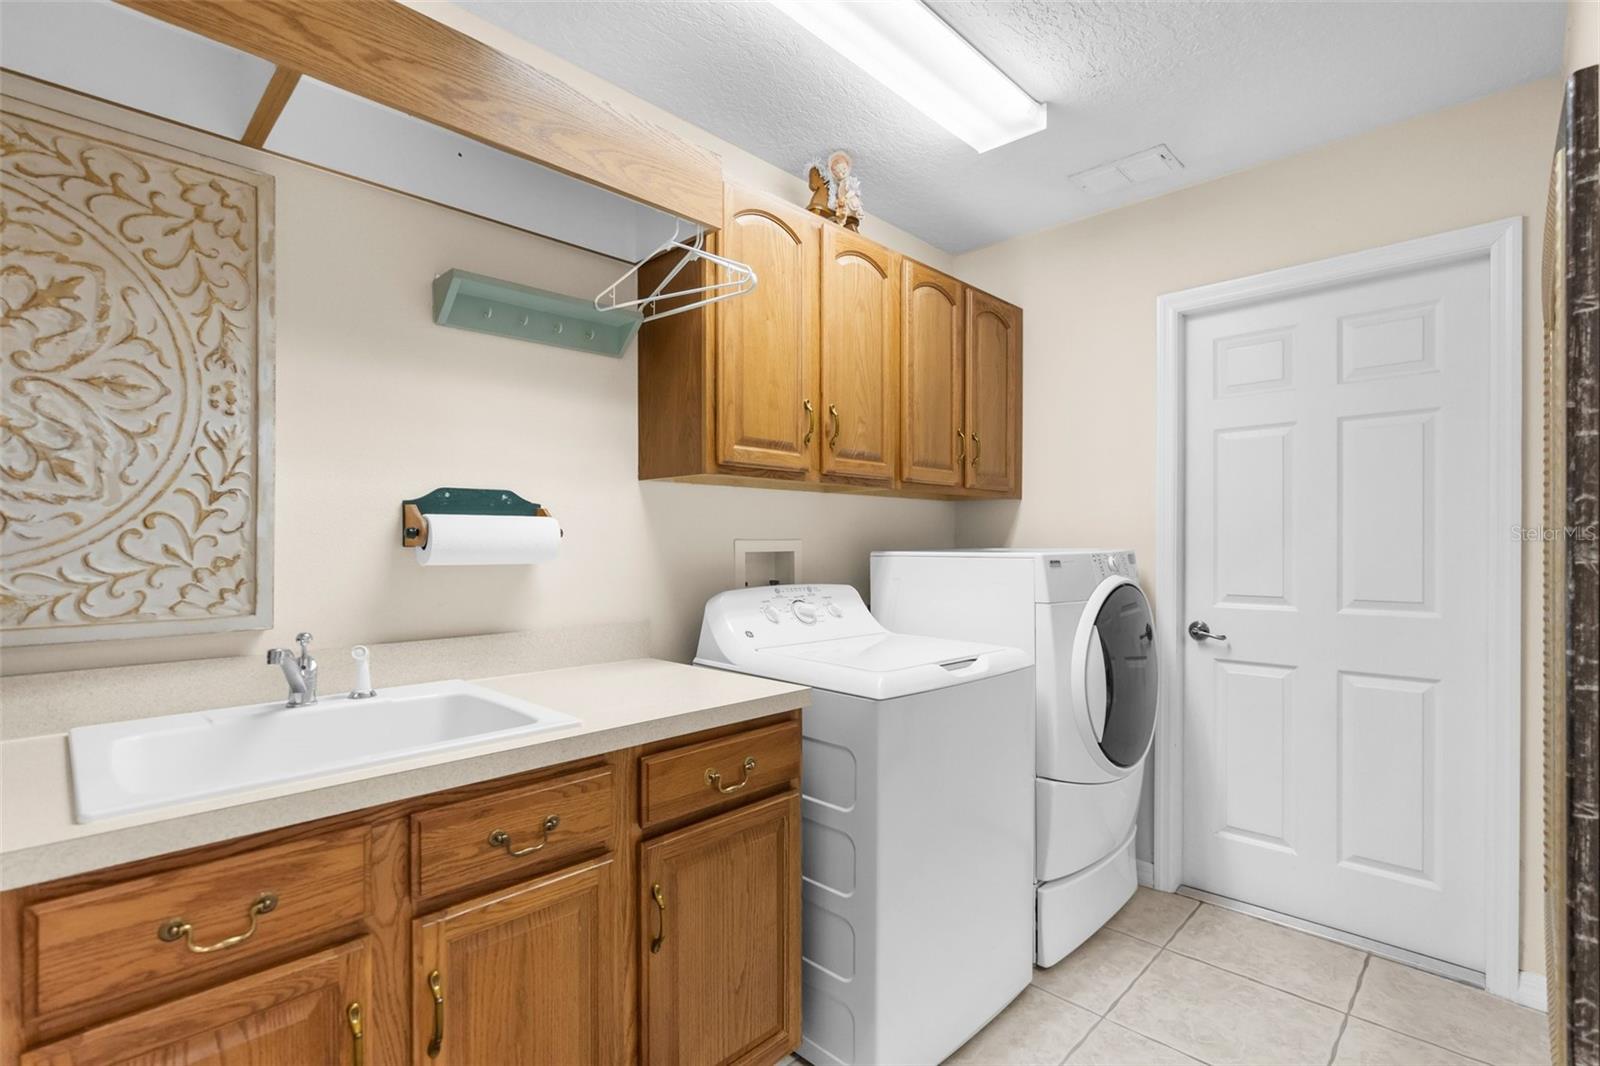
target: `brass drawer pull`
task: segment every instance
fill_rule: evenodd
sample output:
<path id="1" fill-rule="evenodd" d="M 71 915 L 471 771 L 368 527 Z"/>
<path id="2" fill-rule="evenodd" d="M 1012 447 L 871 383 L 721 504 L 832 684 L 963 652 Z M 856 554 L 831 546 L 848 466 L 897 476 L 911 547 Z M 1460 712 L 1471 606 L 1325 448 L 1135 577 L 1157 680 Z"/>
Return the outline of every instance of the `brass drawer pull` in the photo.
<path id="1" fill-rule="evenodd" d="M 756 769 L 757 762 L 754 756 L 745 758 L 742 765 L 744 773 L 740 781 L 731 785 L 722 786 L 720 773 L 714 769 L 706 769 L 705 776 L 708 784 L 722 794 L 728 794 L 738 791 L 749 783 L 751 773 Z"/>
<path id="2" fill-rule="evenodd" d="M 975 431 L 971 436 L 973 446 L 972 465 L 975 471 L 978 467 L 981 456 L 981 442 L 977 433 Z"/>
<path id="3" fill-rule="evenodd" d="M 651 894 L 658 908 L 658 931 L 652 940 L 650 947 L 651 953 L 655 954 L 659 953 L 666 937 L 666 906 L 662 885 L 658 882 L 653 884 L 651 888 Z"/>
<path id="4" fill-rule="evenodd" d="M 542 826 L 543 832 L 538 843 L 519 849 L 512 849 L 509 834 L 503 830 L 495 830 L 488 836 L 488 844 L 493 847 L 504 848 L 510 857 L 520 857 L 541 850 L 549 841 L 549 834 L 560 825 L 560 816 L 552 814 L 545 819 Z"/>
<path id="5" fill-rule="evenodd" d="M 444 1036 L 444 998 L 442 992 L 442 981 L 440 973 L 437 969 L 430 972 L 427 978 L 428 985 L 434 999 L 433 1026 L 433 1033 L 427 1048 L 427 1053 L 430 1058 L 436 1058 L 440 1053 Z"/>
<path id="6" fill-rule="evenodd" d="M 958 467 L 966 462 L 966 435 L 963 429 L 957 428 L 956 435 L 958 442 L 958 453 L 956 459 Z"/>
<path id="7" fill-rule="evenodd" d="M 831 449 L 836 449 L 841 429 L 841 419 L 836 404 L 828 404 L 828 411 L 833 421 L 833 426 L 828 442 Z"/>
<path id="8" fill-rule="evenodd" d="M 352 1002 L 347 1009 L 347 1018 L 352 1040 L 352 1066 L 364 1066 L 364 1037 L 362 1021 L 362 1009 L 359 1002 Z"/>
<path id="9" fill-rule="evenodd" d="M 183 939 L 188 952 L 200 954 L 208 953 L 233 947 L 250 939 L 256 931 L 258 917 L 275 911 L 279 900 L 273 893 L 262 893 L 251 905 L 249 912 L 249 925 L 244 932 L 228 937 L 209 945 L 201 945 L 194 943 L 192 924 L 180 917 L 169 919 L 158 926 L 158 938 L 164 942 L 173 942 Z"/>
<path id="10" fill-rule="evenodd" d="M 804 447 L 809 447 L 813 439 L 815 428 L 815 410 L 812 401 L 808 398 L 803 401 L 803 407 L 807 417 L 807 428 L 802 442 Z"/>

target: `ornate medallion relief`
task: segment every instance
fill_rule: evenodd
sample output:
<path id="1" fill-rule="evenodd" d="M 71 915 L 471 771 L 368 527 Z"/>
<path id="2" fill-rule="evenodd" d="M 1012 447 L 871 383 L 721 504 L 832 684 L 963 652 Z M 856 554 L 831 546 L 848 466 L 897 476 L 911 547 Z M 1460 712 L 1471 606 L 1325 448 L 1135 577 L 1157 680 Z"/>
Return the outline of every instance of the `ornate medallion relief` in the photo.
<path id="1" fill-rule="evenodd" d="M 271 246 L 271 177 L 8 97 L 0 100 L 0 490 L 0 625 L 8 646 L 270 626 Z"/>

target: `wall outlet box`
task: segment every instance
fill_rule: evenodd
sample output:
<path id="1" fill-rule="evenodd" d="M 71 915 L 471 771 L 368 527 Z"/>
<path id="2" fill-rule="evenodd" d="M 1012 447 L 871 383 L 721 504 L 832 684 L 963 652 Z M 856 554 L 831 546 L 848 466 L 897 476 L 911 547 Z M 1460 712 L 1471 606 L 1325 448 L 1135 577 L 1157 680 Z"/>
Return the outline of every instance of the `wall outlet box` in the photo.
<path id="1" fill-rule="evenodd" d="M 735 539 L 734 544 L 734 587 L 795 584 L 801 582 L 801 540 L 757 540 Z"/>

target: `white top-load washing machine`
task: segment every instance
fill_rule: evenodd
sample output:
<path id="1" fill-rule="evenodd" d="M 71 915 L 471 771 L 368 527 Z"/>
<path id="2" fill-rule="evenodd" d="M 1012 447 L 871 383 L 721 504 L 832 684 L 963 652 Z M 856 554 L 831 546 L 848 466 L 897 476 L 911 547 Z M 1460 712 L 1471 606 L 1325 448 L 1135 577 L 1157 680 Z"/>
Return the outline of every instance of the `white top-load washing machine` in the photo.
<path id="1" fill-rule="evenodd" d="M 811 686 L 813 700 L 803 715 L 803 1039 L 800 1054 L 812 1064 L 934 1063 L 944 1059 L 1004 1008 L 1031 980 L 1033 909 L 1033 679 L 1029 656 L 1013 648 L 891 633 L 873 618 L 852 586 L 790 585 L 749 588 L 717 594 L 706 605 L 696 663 Z"/>
<path id="2" fill-rule="evenodd" d="M 890 629 L 947 638 L 980 640 L 1029 650 L 1036 667 L 1036 807 L 1037 962 L 1050 966 L 1080 945 L 1129 899 L 1137 885 L 1134 838 L 1146 757 L 1152 741 L 1157 711 L 1158 673 L 1152 614 L 1136 579 L 1136 560 L 1132 551 L 1001 550 L 873 553 L 871 564 L 872 612 Z"/>

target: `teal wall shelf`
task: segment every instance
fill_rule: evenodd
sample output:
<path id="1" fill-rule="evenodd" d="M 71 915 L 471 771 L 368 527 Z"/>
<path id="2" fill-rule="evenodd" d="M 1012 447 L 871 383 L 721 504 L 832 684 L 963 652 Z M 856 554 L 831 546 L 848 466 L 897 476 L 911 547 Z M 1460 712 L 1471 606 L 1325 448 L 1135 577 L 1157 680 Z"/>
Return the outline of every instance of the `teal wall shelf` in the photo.
<path id="1" fill-rule="evenodd" d="M 589 301 L 453 269 L 437 276 L 433 283 L 434 317 L 436 324 L 619 358 L 642 322 L 643 315 L 636 311 L 598 310 Z"/>

